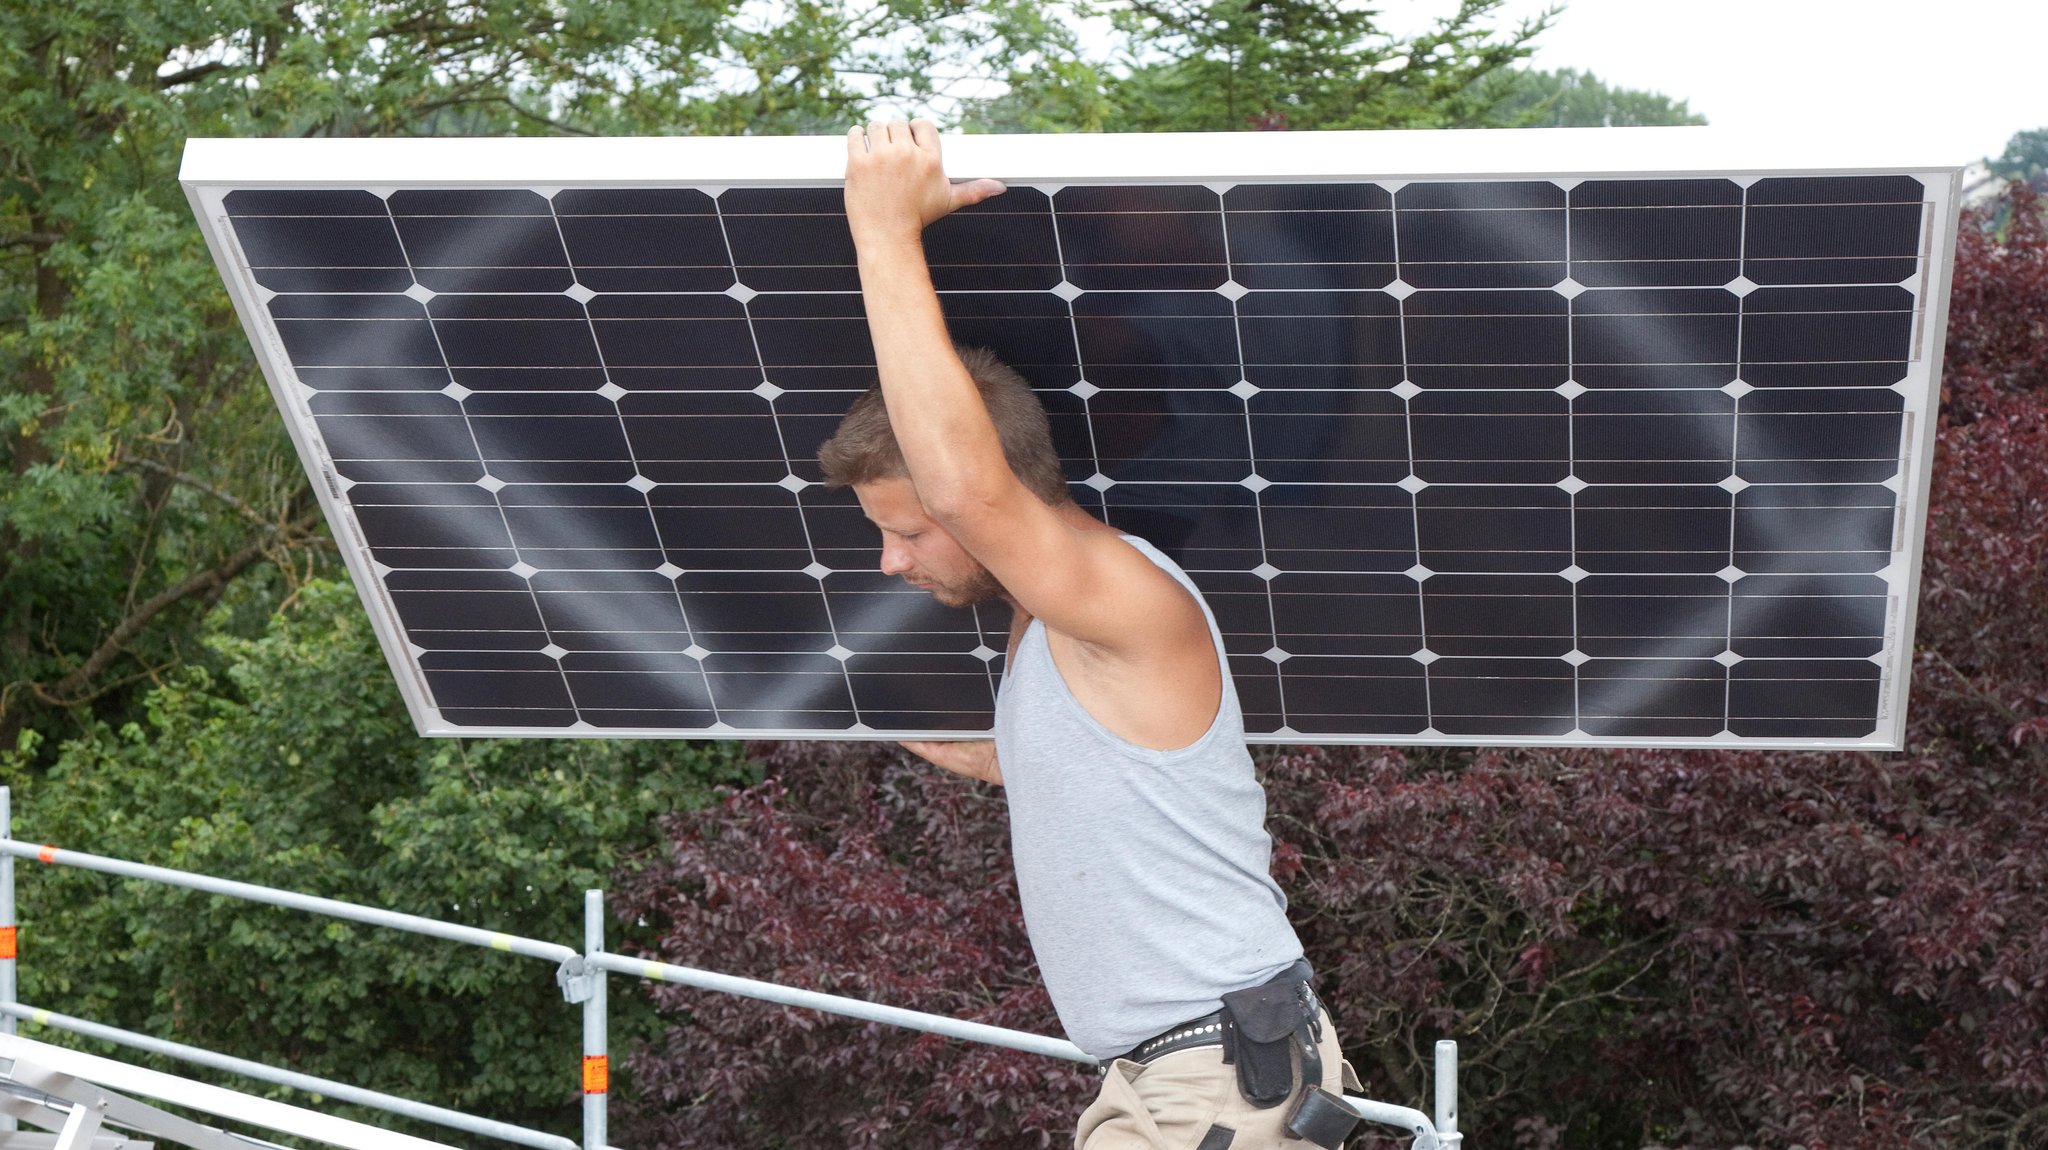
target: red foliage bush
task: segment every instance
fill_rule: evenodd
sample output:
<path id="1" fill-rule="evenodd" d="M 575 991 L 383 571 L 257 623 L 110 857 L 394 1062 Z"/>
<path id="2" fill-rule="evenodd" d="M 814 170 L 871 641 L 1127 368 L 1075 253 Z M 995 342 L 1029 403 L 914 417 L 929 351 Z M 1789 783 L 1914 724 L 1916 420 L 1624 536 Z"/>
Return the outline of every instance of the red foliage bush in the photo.
<path id="1" fill-rule="evenodd" d="M 1001 796 L 995 790 L 909 763 L 889 744 L 765 745 L 769 780 L 706 810 L 675 816 L 666 827 L 672 847 L 663 860 L 615 881 L 614 912 L 662 928 L 661 957 L 672 961 L 1038 1033 L 1059 1032 L 1022 931 Z M 677 1020 L 661 1043 L 630 1056 L 635 1095 L 620 1107 L 623 1145 L 647 1147 L 1039 1147 L 1067 1139 L 1095 1075 L 1082 1065 L 666 985 L 654 991 L 659 1007 Z"/>
<path id="2" fill-rule="evenodd" d="M 1945 399 L 1926 546 L 1907 751 L 1896 755 L 1693 752 L 1413 752 L 1307 748 L 1266 758 L 1278 875 L 1369 1094 L 1422 1106 L 1432 1039 L 1457 1037 L 1464 1060 L 1463 1126 L 1477 1144 L 1530 1148 L 1802 1146 L 1815 1150 L 2048 1146 L 2048 240 L 2037 205 L 2015 201 L 2002 244 L 1965 222 L 1951 309 Z M 657 928 L 664 958 L 1020 1028 L 1056 1033 L 1017 915 L 999 795 L 872 746 L 785 746 L 768 753 L 771 781 L 669 825 L 670 852 L 621 880 L 617 910 Z M 666 1037 L 630 1058 L 641 1096 L 621 1109 L 621 1132 L 643 1147 L 1038 1147 L 1065 1141 L 1094 1076 L 1081 1067 L 665 987 Z"/>

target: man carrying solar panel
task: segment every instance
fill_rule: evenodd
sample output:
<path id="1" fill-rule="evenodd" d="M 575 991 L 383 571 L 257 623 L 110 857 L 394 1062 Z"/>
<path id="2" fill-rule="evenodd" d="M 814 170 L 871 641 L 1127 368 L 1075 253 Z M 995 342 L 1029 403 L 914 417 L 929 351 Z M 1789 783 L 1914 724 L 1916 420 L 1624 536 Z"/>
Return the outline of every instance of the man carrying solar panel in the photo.
<path id="1" fill-rule="evenodd" d="M 933 124 L 876 123 L 850 131 L 845 195 L 880 381 L 856 402 L 820 455 L 829 481 L 850 486 L 882 535 L 882 568 L 954 606 L 1000 597 L 1014 609 L 1007 671 L 997 702 L 994 741 L 906 743 L 937 766 L 1005 786 L 1026 931 L 1068 1037 L 1105 1066 L 1101 1095 L 1081 1116 L 1075 1143 L 1086 1150 L 1217 1150 L 1341 1143 L 1356 1119 L 1333 1094 L 1356 1086 L 1328 1018 L 1308 987 L 1309 970 L 1269 869 L 1270 838 L 1219 631 L 1193 583 L 1156 548 L 1094 519 L 1070 500 L 1042 409 L 1022 378 L 984 352 L 959 353 L 950 340 L 921 246 L 925 225 L 1004 190 L 989 179 L 954 185 L 945 176 Z"/>

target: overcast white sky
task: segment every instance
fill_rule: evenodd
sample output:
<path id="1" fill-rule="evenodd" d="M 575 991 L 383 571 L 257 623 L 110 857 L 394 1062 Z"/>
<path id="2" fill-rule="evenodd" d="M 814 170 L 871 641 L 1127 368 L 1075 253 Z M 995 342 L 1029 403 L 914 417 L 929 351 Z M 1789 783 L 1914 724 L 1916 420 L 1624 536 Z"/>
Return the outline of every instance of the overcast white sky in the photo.
<path id="1" fill-rule="evenodd" d="M 1959 163 L 2002 152 L 2015 131 L 2048 126 L 2048 0 L 1567 0 L 1552 27 L 1537 40 L 1536 68 L 1587 68 L 1607 82 L 1681 98 L 1715 125 L 1760 133 L 1849 135 L 1912 150 L 1919 156 Z M 1373 0 L 1386 31 L 1411 32 L 1457 7 L 1456 0 Z M 1543 11 L 1543 0 L 1508 0 L 1502 10 L 1507 25 Z"/>

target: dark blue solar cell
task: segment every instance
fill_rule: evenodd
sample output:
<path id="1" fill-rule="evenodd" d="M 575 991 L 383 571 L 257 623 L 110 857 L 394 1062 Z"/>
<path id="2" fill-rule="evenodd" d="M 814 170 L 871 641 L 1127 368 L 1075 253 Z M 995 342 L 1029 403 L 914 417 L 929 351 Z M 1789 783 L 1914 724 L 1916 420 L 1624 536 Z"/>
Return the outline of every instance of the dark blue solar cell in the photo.
<path id="1" fill-rule="evenodd" d="M 1553 292 L 1449 291 L 1419 293 L 1405 300 L 1403 325 L 1409 380 L 1424 388 L 1553 388 L 1570 378 L 1571 350 L 1567 300 Z"/>
<path id="2" fill-rule="evenodd" d="M 1734 564 L 1746 572 L 1801 574 L 1876 572 L 1891 560 L 1898 523 L 1896 495 L 1890 489 L 1873 484 L 1755 485 L 1736 495 L 1734 527 Z"/>
<path id="3" fill-rule="evenodd" d="M 1574 551 L 1576 564 L 1586 571 L 1607 574 L 1712 574 L 1729 564 L 1733 495 L 1718 486 L 1684 484 L 1591 486 L 1575 494 Z"/>
<path id="4" fill-rule="evenodd" d="M 762 383 L 762 368 L 746 306 L 724 295 L 652 294 L 598 296 L 586 304 L 598 356 L 609 380 L 630 391 L 722 391 L 754 389 Z"/>
<path id="5" fill-rule="evenodd" d="M 1374 184 L 1309 184 L 1301 185 L 1240 185 L 1223 194 L 1232 279 L 1252 289 L 1291 289 L 1380 288 L 1393 280 L 1396 274 L 1391 195 Z"/>
<path id="6" fill-rule="evenodd" d="M 856 654 L 846 659 L 846 672 L 851 685 L 853 703 L 866 725 L 882 729 L 986 731 L 993 721 L 994 691 L 985 663 L 970 654 Z"/>
<path id="7" fill-rule="evenodd" d="M 564 243 L 578 282 L 598 292 L 722 292 L 736 281 L 714 200 L 694 189 L 608 189 L 604 190 L 564 190 L 552 200 Z"/>
<path id="8" fill-rule="evenodd" d="M 563 727 L 577 720 L 560 667 L 546 654 L 521 652 L 429 651 L 418 658 L 435 703 L 451 721 L 478 726 Z"/>
<path id="9" fill-rule="evenodd" d="M 1275 483 L 1398 483 L 1410 473 L 1410 438 L 1406 403 L 1393 393 L 1370 391 L 1278 391 L 1255 394 L 1245 402 L 1250 416 L 1253 448 L 1260 476 Z"/>
<path id="10" fill-rule="evenodd" d="M 1408 401 L 1415 476 L 1432 483 L 1554 483 L 1571 475 L 1571 422 L 1566 398 L 1552 393 L 1426 391 Z"/>
<path id="11" fill-rule="evenodd" d="M 1028 291 L 1049 289 L 1061 281 L 1060 247 L 1055 235 L 1049 198 L 1036 188 L 1020 187 L 940 219 L 926 229 L 922 242 L 935 289 L 944 292 Z"/>
<path id="12" fill-rule="evenodd" d="M 747 304 L 757 353 L 768 381 L 785 390 L 863 390 L 875 382 L 874 355 L 859 294 L 766 294 L 753 299 Z"/>
<path id="13" fill-rule="evenodd" d="M 1595 738 L 1709 738 L 1723 730 L 1728 692 L 1728 670 L 1713 660 L 1593 659 L 1578 667 L 1580 729 Z"/>
<path id="14" fill-rule="evenodd" d="M 591 334 L 591 324 L 576 301 L 558 296 L 488 295 L 438 297 L 427 304 L 441 351 L 456 382 L 475 391 L 589 390 L 605 383 L 601 356 Z"/>
<path id="15" fill-rule="evenodd" d="M 1765 178 L 1750 189 L 1745 232 L 1744 275 L 1759 284 L 1889 284 L 1911 279 L 1917 272 L 1924 212 L 1922 187 L 1910 177 Z"/>
<path id="16" fill-rule="evenodd" d="M 1381 292 L 1276 291 L 1251 293 L 1238 301 L 1236 329 L 1241 348 L 1245 379 L 1261 388 L 1354 389 L 1395 386 L 1404 378 L 1403 325 L 1398 302 Z"/>
<path id="17" fill-rule="evenodd" d="M 1409 655 L 1424 646 L 1422 608 L 1412 580 L 1400 575 L 1310 572 L 1288 572 L 1274 576 L 1270 582 L 1276 646 L 1291 655 Z"/>
<path id="18" fill-rule="evenodd" d="M 720 195 L 719 204 L 731 255 L 736 264 L 739 282 L 756 291 L 859 291 L 855 252 L 844 214 L 842 189 L 831 188 L 734 188 Z"/>
<path id="19" fill-rule="evenodd" d="M 1739 300 L 1727 291 L 1665 290 L 1587 291 L 1571 301 L 1571 378 L 1587 388 L 1715 388 L 1736 379 L 1739 342 Z"/>
<path id="20" fill-rule="evenodd" d="M 1902 395 L 1888 388 L 1816 388 L 1753 392 L 1741 398 L 1737 421 L 1738 447 L 1737 476 L 1754 483 L 1878 483 L 1899 473 L 1904 421 Z"/>
<path id="21" fill-rule="evenodd" d="M 1727 649 L 1731 601 L 1730 584 L 1716 576 L 1592 575 L 1576 583 L 1577 649 L 1594 658 L 1639 659 L 1704 659 L 1719 655 Z"/>
<path id="22" fill-rule="evenodd" d="M 1259 493 L 1267 562 L 1285 571 L 1402 572 L 1416 561 L 1413 500 L 1405 490 L 1389 485 L 1277 484 Z"/>
<path id="23" fill-rule="evenodd" d="M 742 653 L 826 652 L 835 642 L 831 619 L 819 581 L 809 574 L 787 570 L 706 570 L 689 570 L 675 578 L 697 644 L 711 652 Z"/>
<path id="24" fill-rule="evenodd" d="M 1571 584 L 1559 576 L 1526 574 L 1502 575 L 1437 574 L 1421 584 L 1423 617 L 1427 630 L 1427 648 L 1440 656 L 1528 657 L 1563 656 L 1573 648 L 1573 597 Z"/>
<path id="25" fill-rule="evenodd" d="M 322 393 L 311 402 L 312 414 L 331 458 L 344 478 L 366 483 L 398 483 L 473 482 L 485 475 L 475 440 L 460 404 L 445 395 L 410 393 Z"/>
<path id="26" fill-rule="evenodd" d="M 269 305 L 275 328 L 294 364 L 302 369 L 343 369 L 424 368 L 438 371 L 442 388 L 450 381 L 436 333 L 421 305 L 405 296 L 373 295 L 297 295 L 276 297 Z"/>
<path id="27" fill-rule="evenodd" d="M 475 393 L 463 402 L 480 454 L 495 477 L 508 483 L 623 483 L 633 477 L 634 469 L 616 406 L 602 396 L 590 393 L 527 392 Z"/>
<path id="28" fill-rule="evenodd" d="M 1229 280 L 1221 201 L 1216 193 L 1200 186 L 1075 186 L 1062 189 L 1054 198 L 1055 216 L 1067 281 L 1084 290 L 1212 290 Z"/>
<path id="29" fill-rule="evenodd" d="M 1262 655 L 1274 645 L 1275 638 L 1271 599 L 1266 581 L 1250 573 L 1196 570 L 1189 572 L 1215 618 L 1227 651 L 1232 655 Z M 1270 662 L 1262 673 L 1271 675 Z"/>
<path id="30" fill-rule="evenodd" d="M 391 196 L 392 218 L 414 276 L 422 286 L 437 292 L 559 292 L 573 282 L 559 230 L 545 200 L 529 192 L 400 192 Z"/>
<path id="31" fill-rule="evenodd" d="M 1718 390 L 1591 391 L 1572 399 L 1572 473 L 1587 483 L 1640 484 L 1706 484 L 1722 482 L 1735 472 L 1736 399 Z"/>
<path id="32" fill-rule="evenodd" d="M 514 483 L 497 493 L 506 524 L 523 561 L 544 571 L 615 570 L 624 568 L 650 572 L 665 560 L 647 503 L 637 490 L 619 484 L 576 484 Z"/>
<path id="33" fill-rule="evenodd" d="M 606 728 L 704 728 L 717 721 L 708 681 L 700 661 L 683 654 L 630 651 L 626 652 L 573 652 L 562 657 L 561 666 L 580 718 L 594 726 Z"/>
<path id="34" fill-rule="evenodd" d="M 506 570 L 396 570 L 387 577 L 387 588 L 410 642 L 425 649 L 460 651 L 517 650 L 538 651 L 550 640 L 527 581 Z"/>
<path id="35" fill-rule="evenodd" d="M 1237 482 L 1253 473 L 1243 402 L 1227 392 L 1171 391 L 1104 391 L 1090 398 L 1096 457 L 1104 475 L 1119 482 Z"/>
<path id="36" fill-rule="evenodd" d="M 1879 696 L 1881 668 L 1865 660 L 1752 659 L 1730 669 L 1728 729 L 1736 735 L 1763 738 L 1867 738 L 1874 733 Z"/>
<path id="37" fill-rule="evenodd" d="M 664 392 L 627 395 L 616 401 L 640 476 L 658 483 L 778 483 L 789 473 L 771 402 L 754 394 Z"/>
<path id="38" fill-rule="evenodd" d="M 1448 735 L 1562 737 L 1577 727 L 1574 668 L 1558 659 L 1441 658 L 1427 668 L 1430 707 L 1434 728 Z"/>
<path id="39" fill-rule="evenodd" d="M 1075 341 L 1073 317 L 1065 300 L 1051 293 L 1002 291 L 982 293 L 949 293 L 942 297 L 948 329 L 958 345 L 988 349 L 1036 388 L 1058 390 L 1070 387 L 1082 378 Z"/>
<path id="40" fill-rule="evenodd" d="M 1735 582 L 1731 601 L 1732 651 L 1749 658 L 1817 658 L 1862 659 L 1880 652 L 1891 600 L 1884 582 L 1870 575 L 1780 575 L 1748 575 Z"/>
<path id="41" fill-rule="evenodd" d="M 1280 664 L 1279 675 L 1289 728 L 1305 735 L 1414 735 L 1429 727 L 1428 694 L 1423 666 L 1410 658 L 1324 657 L 1293 657 Z"/>
<path id="42" fill-rule="evenodd" d="M 807 526 L 812 550 L 820 563 L 839 572 L 875 572 L 880 563 L 880 537 L 876 527 L 865 518 L 850 488 L 831 489 L 812 485 L 798 494 L 804 522 Z M 889 577 L 886 582 L 892 588 L 905 588 L 900 579 Z M 891 610 L 904 610 L 902 603 L 892 600 Z M 828 591 L 842 575 L 828 578 Z M 865 583 L 857 585 L 866 592 L 874 589 Z"/>
<path id="43" fill-rule="evenodd" d="M 1899 287 L 1761 288 L 1743 299 L 1741 377 L 1757 387 L 1811 387 L 1888 386 L 1904 378 L 1912 346 L 1914 296 Z"/>
<path id="44" fill-rule="evenodd" d="M 826 575 L 821 581 L 834 631 L 842 646 L 855 652 L 907 654 L 969 654 L 984 642 L 972 608 L 949 608 L 895 576 L 882 574 L 871 563 Z"/>
<path id="45" fill-rule="evenodd" d="M 1741 274 L 1743 230 L 1742 188 L 1727 180 L 1624 180 L 1583 182 L 1570 190 L 1570 276 L 1587 288 L 1657 286 L 1719 286 Z"/>
<path id="46" fill-rule="evenodd" d="M 1564 192 L 1551 182 L 1486 182 L 1410 183 L 1394 195 L 1400 279 L 1416 288 L 1519 288 L 1552 286 L 1567 277 L 1567 234 Z"/>
<path id="47" fill-rule="evenodd" d="M 1101 388 L 1226 388 L 1242 378 L 1237 322 L 1229 299 L 1209 292 L 1144 292 L 1090 293 L 1073 300 L 1073 332 L 1087 381 Z"/>
<path id="48" fill-rule="evenodd" d="M 686 484 L 656 487 L 647 493 L 670 562 L 693 572 L 784 572 L 798 570 L 812 562 L 803 520 L 794 493 L 773 484 L 735 485 Z M 808 589 L 816 595 L 815 583 Z"/>
<path id="49" fill-rule="evenodd" d="M 384 199 L 366 190 L 332 189 L 271 188 L 267 189 L 240 189 L 229 192 L 223 198 L 223 205 L 231 217 L 270 216 L 371 216 L 385 219 L 389 213 Z"/>
<path id="50" fill-rule="evenodd" d="M 828 655 L 792 653 L 712 653 L 702 661 L 712 697 L 718 703 L 720 716 L 726 724 L 742 730 L 845 730 L 856 718 L 844 666 Z"/>
<path id="51" fill-rule="evenodd" d="M 1419 564 L 1435 572 L 1529 573 L 1562 571 L 1571 564 L 1571 496 L 1553 486 L 1463 486 L 1430 486 L 1415 493 Z"/>
<path id="52" fill-rule="evenodd" d="M 380 213 L 374 216 L 330 216 L 308 215 L 245 216 L 233 218 L 234 235 L 258 283 L 278 292 L 401 292 L 413 285 L 414 278 L 390 218 Z"/>
<path id="53" fill-rule="evenodd" d="M 1246 487 L 1230 484 L 1185 484 L 1131 482 L 1118 484 L 1104 493 L 1106 522 L 1120 530 L 1143 537 L 1171 555 L 1185 568 L 1200 570 L 1248 570 L 1262 562 L 1260 517 L 1256 497 Z"/>
<path id="54" fill-rule="evenodd" d="M 863 384 L 859 389 L 842 391 L 789 391 L 773 400 L 776 419 L 793 473 L 811 483 L 823 483 L 824 477 L 816 458 L 819 448 L 833 433 L 850 404 L 867 385 Z M 1054 417 L 1055 444 L 1060 443 L 1060 422 Z M 1085 449 L 1087 431 L 1084 423 L 1080 430 L 1081 443 Z M 816 488 L 804 492 L 807 500 L 818 493 Z M 843 492 L 843 497 L 850 502 L 852 494 Z"/>
<path id="55" fill-rule="evenodd" d="M 651 569 L 646 570 L 544 571 L 532 576 L 529 583 L 551 639 L 555 644 L 572 651 L 635 653 L 683 652 L 693 642 L 673 580 Z"/>

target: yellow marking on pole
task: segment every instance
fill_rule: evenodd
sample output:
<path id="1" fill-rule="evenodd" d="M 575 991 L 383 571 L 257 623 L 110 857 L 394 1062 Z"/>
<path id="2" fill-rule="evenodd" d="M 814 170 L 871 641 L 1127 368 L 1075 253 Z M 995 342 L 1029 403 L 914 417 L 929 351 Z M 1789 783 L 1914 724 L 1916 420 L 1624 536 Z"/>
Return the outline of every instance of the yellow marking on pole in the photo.
<path id="1" fill-rule="evenodd" d="M 644 977 L 659 981 L 664 979 L 662 963 L 650 961 L 644 964 L 642 973 Z"/>
<path id="2" fill-rule="evenodd" d="M 491 938 L 490 947 L 495 950 L 508 952 L 512 949 L 513 941 L 511 936 L 500 933 L 494 933 Z"/>
<path id="3" fill-rule="evenodd" d="M 38 1025 L 48 1025 L 52 1013 L 47 1009 L 38 1008 L 32 1012 L 32 1020 Z"/>

